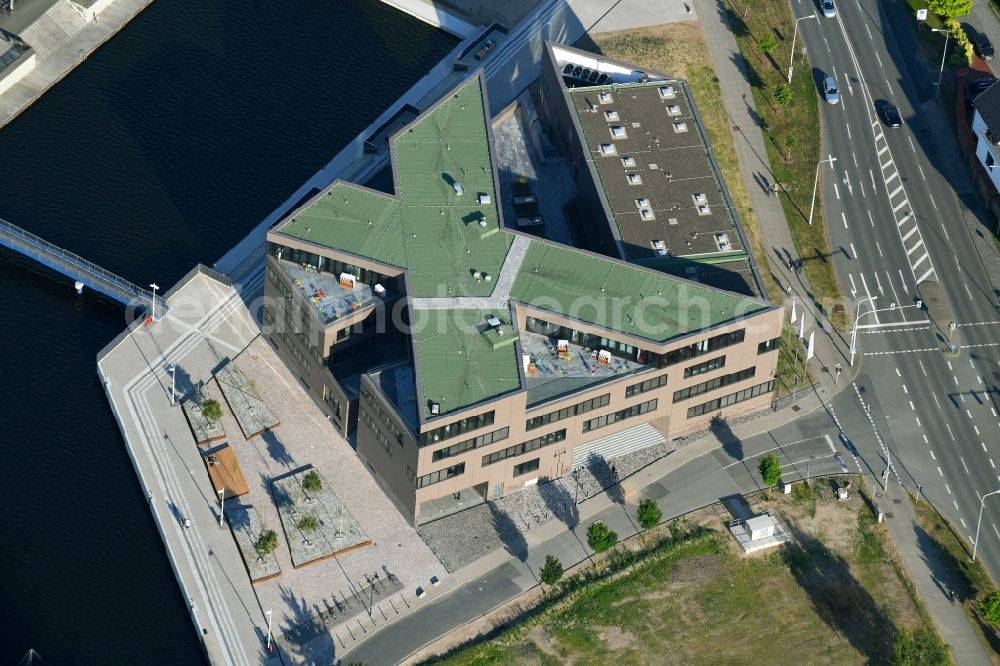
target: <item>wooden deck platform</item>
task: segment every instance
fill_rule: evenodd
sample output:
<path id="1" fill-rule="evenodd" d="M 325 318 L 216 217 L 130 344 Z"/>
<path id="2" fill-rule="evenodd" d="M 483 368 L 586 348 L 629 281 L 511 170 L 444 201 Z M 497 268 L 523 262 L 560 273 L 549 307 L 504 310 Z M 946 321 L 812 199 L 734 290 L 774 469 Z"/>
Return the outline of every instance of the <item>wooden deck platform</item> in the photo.
<path id="1" fill-rule="evenodd" d="M 226 444 L 205 453 L 203 457 L 210 479 L 217 496 L 220 489 L 225 489 L 225 499 L 247 494 L 249 489 L 232 448 Z"/>

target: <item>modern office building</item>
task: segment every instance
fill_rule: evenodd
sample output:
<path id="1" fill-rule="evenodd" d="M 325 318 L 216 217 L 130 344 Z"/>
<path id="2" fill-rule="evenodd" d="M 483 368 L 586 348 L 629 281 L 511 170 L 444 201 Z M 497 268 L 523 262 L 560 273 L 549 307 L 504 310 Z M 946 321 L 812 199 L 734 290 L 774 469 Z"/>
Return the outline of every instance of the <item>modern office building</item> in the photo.
<path id="1" fill-rule="evenodd" d="M 559 44 L 547 43 L 542 60 L 540 115 L 547 134 L 569 161 L 578 192 L 580 212 L 592 249 L 634 263 L 738 293 L 760 296 L 763 292 L 727 190 L 686 81 Z"/>
<path id="2" fill-rule="evenodd" d="M 593 457 L 626 449 L 705 427 L 714 416 L 728 417 L 765 408 L 770 403 L 783 311 L 758 297 L 727 291 L 598 253 L 571 248 L 508 229 L 503 220 L 483 74 L 467 80 L 390 138 L 394 196 L 338 181 L 289 214 L 267 234 L 266 335 L 323 409 L 346 432 L 356 426 L 356 451 L 409 518 L 418 523 L 565 473 Z M 690 181 L 689 207 L 708 205 L 714 233 L 732 233 L 731 242 L 739 242 L 737 230 L 714 222 L 731 216 L 708 181 Z M 653 96 L 665 116 L 674 99 L 660 101 L 662 84 L 635 81 L 636 94 Z M 600 158 L 621 166 L 624 155 L 648 162 L 638 149 L 623 147 Z M 660 169 L 682 172 L 667 153 L 660 153 Z M 658 195 L 644 188 L 635 199 L 650 199 Z M 601 143 L 617 145 L 613 129 Z M 659 212 L 658 203 L 632 208 Z"/>

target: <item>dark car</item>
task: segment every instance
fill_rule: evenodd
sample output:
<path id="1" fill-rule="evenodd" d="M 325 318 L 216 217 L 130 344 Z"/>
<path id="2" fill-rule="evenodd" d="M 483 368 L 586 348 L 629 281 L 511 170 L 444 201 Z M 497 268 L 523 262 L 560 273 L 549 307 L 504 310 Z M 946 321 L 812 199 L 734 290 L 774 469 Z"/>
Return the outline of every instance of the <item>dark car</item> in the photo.
<path id="1" fill-rule="evenodd" d="M 902 119 L 898 109 L 896 106 L 887 103 L 880 106 L 879 113 L 881 119 L 886 126 L 893 128 L 899 128 L 902 124 Z"/>
<path id="2" fill-rule="evenodd" d="M 982 33 L 977 33 L 973 39 L 975 52 L 981 58 L 985 60 L 992 60 L 995 53 L 994 48 L 986 35 Z"/>

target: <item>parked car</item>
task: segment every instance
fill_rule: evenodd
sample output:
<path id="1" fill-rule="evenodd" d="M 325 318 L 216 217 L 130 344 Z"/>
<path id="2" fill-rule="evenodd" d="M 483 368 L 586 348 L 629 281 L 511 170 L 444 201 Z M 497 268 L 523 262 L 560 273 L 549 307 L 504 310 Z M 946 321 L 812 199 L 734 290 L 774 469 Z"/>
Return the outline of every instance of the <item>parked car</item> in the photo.
<path id="1" fill-rule="evenodd" d="M 839 89 L 836 82 L 833 77 L 826 77 L 823 86 L 824 93 L 826 102 L 830 104 L 838 104 L 840 100 L 840 96 Z"/>
<path id="2" fill-rule="evenodd" d="M 985 34 L 980 32 L 976 34 L 973 39 L 974 49 L 977 55 L 984 60 L 992 60 L 995 53 L 994 48 L 989 39 Z"/>
<path id="3" fill-rule="evenodd" d="M 878 110 L 882 121 L 887 126 L 891 128 L 899 128 L 902 124 L 901 116 L 897 107 L 886 102 L 880 105 Z"/>
<path id="4" fill-rule="evenodd" d="M 821 4 L 821 8 L 823 16 L 827 18 L 832 18 L 836 17 L 836 8 L 833 0 L 822 0 Z"/>

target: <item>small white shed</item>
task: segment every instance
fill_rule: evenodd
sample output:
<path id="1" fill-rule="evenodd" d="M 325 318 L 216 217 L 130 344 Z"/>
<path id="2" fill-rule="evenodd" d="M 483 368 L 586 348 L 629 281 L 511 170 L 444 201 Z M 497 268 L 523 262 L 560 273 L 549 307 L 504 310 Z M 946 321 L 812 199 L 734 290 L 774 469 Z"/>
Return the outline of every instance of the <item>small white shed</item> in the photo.
<path id="1" fill-rule="evenodd" d="M 745 525 L 751 541 L 774 536 L 777 520 L 769 515 L 765 514 L 750 518 L 745 521 Z"/>

